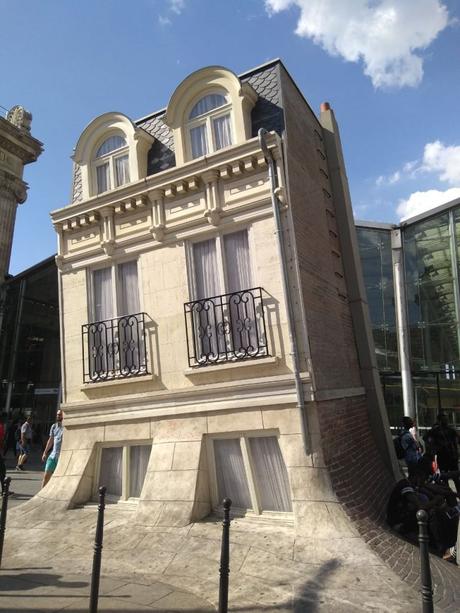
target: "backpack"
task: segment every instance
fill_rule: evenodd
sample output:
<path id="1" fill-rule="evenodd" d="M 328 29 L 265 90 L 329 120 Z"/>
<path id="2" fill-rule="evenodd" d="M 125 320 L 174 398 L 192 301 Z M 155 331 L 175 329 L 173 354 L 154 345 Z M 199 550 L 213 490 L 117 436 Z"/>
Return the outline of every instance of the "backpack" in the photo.
<path id="1" fill-rule="evenodd" d="M 401 438 L 402 438 L 402 434 L 399 435 L 393 438 L 393 442 L 396 455 L 397 459 L 403 459 L 405 456 L 405 451 L 402 445 Z"/>

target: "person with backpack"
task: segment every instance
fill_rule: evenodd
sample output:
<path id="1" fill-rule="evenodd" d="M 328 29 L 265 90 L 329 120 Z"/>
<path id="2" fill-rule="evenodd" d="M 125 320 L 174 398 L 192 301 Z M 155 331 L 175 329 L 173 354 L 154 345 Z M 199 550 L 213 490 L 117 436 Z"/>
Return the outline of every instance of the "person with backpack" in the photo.
<path id="1" fill-rule="evenodd" d="M 421 447 L 411 431 L 414 426 L 414 421 L 409 416 L 403 416 L 403 430 L 395 442 L 395 446 L 396 454 L 399 459 L 404 459 L 408 469 L 409 476 L 411 476 L 421 459 L 423 454 Z"/>

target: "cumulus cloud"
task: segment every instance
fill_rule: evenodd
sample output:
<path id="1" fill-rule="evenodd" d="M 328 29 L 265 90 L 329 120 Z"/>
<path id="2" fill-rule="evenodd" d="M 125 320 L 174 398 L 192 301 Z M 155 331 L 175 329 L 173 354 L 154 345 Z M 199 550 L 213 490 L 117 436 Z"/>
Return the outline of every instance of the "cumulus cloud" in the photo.
<path id="1" fill-rule="evenodd" d="M 423 78 L 423 59 L 419 53 L 430 45 L 449 22 L 448 10 L 441 0 L 358 0 L 264 0 L 269 13 L 277 13 L 293 7 L 300 9 L 300 15 L 297 23 L 296 34 L 310 39 L 332 55 L 341 57 L 350 62 L 363 62 L 365 74 L 371 78 L 374 87 L 379 88 L 417 86 Z"/>
<path id="2" fill-rule="evenodd" d="M 434 189 L 425 191 L 418 191 L 410 195 L 408 199 L 400 201 L 397 208 L 397 213 L 400 217 L 401 220 L 414 216 L 427 211 L 435 207 L 460 197 L 460 187 L 454 187 L 443 191 Z"/>
<path id="3" fill-rule="evenodd" d="M 393 173 L 389 175 L 385 176 L 386 175 L 380 175 L 377 179 L 375 184 L 379 187 L 385 185 L 393 185 L 397 183 L 401 180 L 402 176 L 402 173 L 398 170 Z"/>
<path id="4" fill-rule="evenodd" d="M 439 179 L 452 185 L 460 184 L 460 146 L 446 146 L 438 140 L 431 143 L 425 144 L 422 169 L 426 172 L 435 172 L 439 173 Z"/>
<path id="5" fill-rule="evenodd" d="M 170 8 L 174 13 L 179 14 L 181 13 L 185 6 L 185 0 L 169 0 L 169 4 Z"/>

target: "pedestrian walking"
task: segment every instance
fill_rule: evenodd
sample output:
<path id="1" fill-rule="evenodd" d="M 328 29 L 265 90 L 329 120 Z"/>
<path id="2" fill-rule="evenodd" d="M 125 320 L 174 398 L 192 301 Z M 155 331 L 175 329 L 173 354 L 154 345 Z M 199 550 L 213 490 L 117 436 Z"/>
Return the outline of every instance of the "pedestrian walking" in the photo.
<path id="1" fill-rule="evenodd" d="M 32 416 L 29 415 L 21 426 L 20 435 L 19 455 L 16 470 L 24 471 L 24 464 L 27 460 L 30 453 L 32 441 L 33 434 L 31 425 L 32 421 Z"/>
<path id="2" fill-rule="evenodd" d="M 46 485 L 54 472 L 56 468 L 61 450 L 63 433 L 63 414 L 62 410 L 57 410 L 56 421 L 51 427 L 48 440 L 45 447 L 42 457 L 42 461 L 46 463 L 42 484 L 42 488 Z M 48 457 L 47 456 L 48 452 L 51 448 L 52 450 Z"/>

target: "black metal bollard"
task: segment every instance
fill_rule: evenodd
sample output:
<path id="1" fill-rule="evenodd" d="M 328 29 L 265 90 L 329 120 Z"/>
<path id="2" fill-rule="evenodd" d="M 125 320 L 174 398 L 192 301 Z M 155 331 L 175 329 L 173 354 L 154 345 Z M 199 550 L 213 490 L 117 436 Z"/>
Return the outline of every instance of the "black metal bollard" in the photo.
<path id="1" fill-rule="evenodd" d="M 100 580 L 101 560 L 103 544 L 104 513 L 105 505 L 105 499 L 106 487 L 103 486 L 99 488 L 99 498 L 98 513 L 95 537 L 93 563 L 91 581 L 91 588 L 89 613 L 97 613 L 98 608 L 99 586 Z"/>
<path id="2" fill-rule="evenodd" d="M 421 562 L 422 606 L 422 613 L 434 613 L 433 600 L 433 595 L 431 575 L 429 555 L 428 513 L 424 510 L 419 510 L 416 515 L 419 528 L 418 536 Z"/>
<path id="3" fill-rule="evenodd" d="M 220 566 L 219 605 L 218 613 L 228 613 L 228 598 L 229 576 L 230 569 L 229 566 L 230 557 L 229 550 L 230 518 L 230 509 L 232 502 L 228 497 L 223 500 L 224 513 L 222 539 L 221 556 Z"/>
<path id="4" fill-rule="evenodd" d="M 0 566 L 1 566 L 3 550 L 4 541 L 4 537 L 6 525 L 7 512 L 9 493 L 9 489 L 11 481 L 11 477 L 6 477 L 4 480 L 4 490 L 2 500 L 2 506 L 0 516 Z"/>

